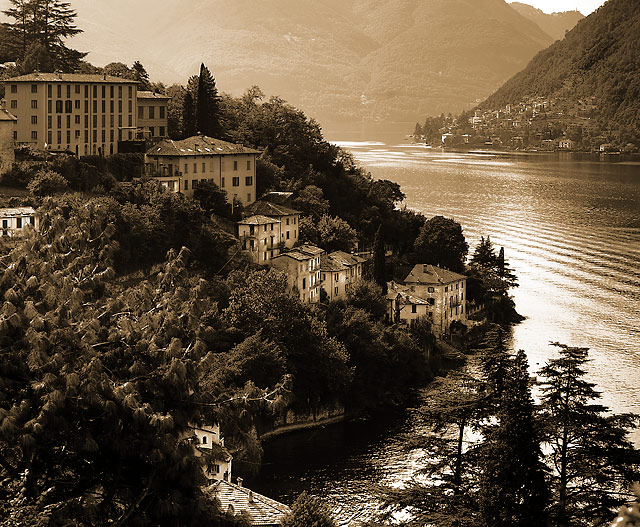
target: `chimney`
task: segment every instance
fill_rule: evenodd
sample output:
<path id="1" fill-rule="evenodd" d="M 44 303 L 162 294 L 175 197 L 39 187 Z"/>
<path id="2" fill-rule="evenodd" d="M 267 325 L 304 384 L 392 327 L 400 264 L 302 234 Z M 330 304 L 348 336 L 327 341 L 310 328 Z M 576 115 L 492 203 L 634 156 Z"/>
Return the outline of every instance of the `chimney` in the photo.
<path id="1" fill-rule="evenodd" d="M 251 503 L 253 503 L 254 500 L 253 491 L 250 490 L 248 496 L 248 501 Z"/>
<path id="2" fill-rule="evenodd" d="M 244 486 L 243 485 L 243 478 L 239 477 L 237 479 L 237 485 L 240 487 Z"/>
<path id="3" fill-rule="evenodd" d="M 106 80 L 107 78 L 107 77 L 106 73 L 103 73 L 103 80 Z"/>

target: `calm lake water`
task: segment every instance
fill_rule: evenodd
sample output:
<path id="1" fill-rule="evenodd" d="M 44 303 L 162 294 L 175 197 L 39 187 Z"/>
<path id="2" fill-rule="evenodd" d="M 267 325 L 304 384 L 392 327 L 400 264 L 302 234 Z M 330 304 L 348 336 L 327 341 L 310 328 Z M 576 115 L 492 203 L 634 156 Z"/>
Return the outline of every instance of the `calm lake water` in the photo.
<path id="1" fill-rule="evenodd" d="M 640 412 L 640 163 L 617 162 L 597 156 L 564 154 L 480 154 L 447 152 L 416 145 L 391 146 L 380 143 L 342 143 L 374 177 L 398 182 L 406 195 L 406 206 L 430 216 L 439 214 L 456 219 L 462 226 L 472 252 L 481 236 L 490 236 L 496 248 L 504 245 L 506 258 L 519 276 L 520 287 L 513 291 L 518 310 L 527 319 L 513 329 L 513 347 L 526 350 L 532 372 L 538 370 L 555 353 L 550 341 L 590 348 L 589 377 L 603 393 L 604 402 L 617 412 Z M 416 461 L 399 446 L 400 435 L 416 426 L 410 411 L 390 422 L 341 425 L 320 431 L 298 434 L 267 444 L 263 472 L 254 487 L 289 504 L 303 489 L 326 498 L 342 519 L 366 517 L 376 500 L 369 486 L 376 483 L 399 484 L 415 472 Z M 633 440 L 640 446 L 640 433 L 634 433 Z"/>

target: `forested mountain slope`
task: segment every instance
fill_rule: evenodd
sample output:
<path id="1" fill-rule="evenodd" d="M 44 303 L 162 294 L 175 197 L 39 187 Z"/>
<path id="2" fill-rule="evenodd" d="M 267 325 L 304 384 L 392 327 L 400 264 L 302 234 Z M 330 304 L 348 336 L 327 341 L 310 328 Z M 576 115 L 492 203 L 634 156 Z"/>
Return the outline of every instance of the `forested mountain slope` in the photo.
<path id="1" fill-rule="evenodd" d="M 509 3 L 517 12 L 536 23 L 540 28 L 552 37 L 557 40 L 564 38 L 566 32 L 571 30 L 584 16 L 578 11 L 556 12 L 549 14 L 545 13 L 541 10 L 533 7 L 525 3 L 517 2 Z"/>

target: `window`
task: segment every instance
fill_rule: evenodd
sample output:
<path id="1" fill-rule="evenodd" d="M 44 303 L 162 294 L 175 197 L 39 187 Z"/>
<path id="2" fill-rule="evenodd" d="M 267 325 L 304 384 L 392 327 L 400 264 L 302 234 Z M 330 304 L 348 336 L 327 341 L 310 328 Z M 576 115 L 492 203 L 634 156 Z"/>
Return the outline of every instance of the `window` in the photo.
<path id="1" fill-rule="evenodd" d="M 47 111 L 48 113 L 52 113 L 52 102 L 53 101 L 49 100 L 47 102 Z"/>
<path id="2" fill-rule="evenodd" d="M 464 293 L 461 293 L 460 296 L 460 300 L 463 301 L 464 299 Z"/>
<path id="3" fill-rule="evenodd" d="M 118 86 L 118 98 L 122 98 L 122 86 Z"/>
<path id="4" fill-rule="evenodd" d="M 67 144 L 70 144 L 71 142 L 71 134 L 70 130 L 67 130 L 66 135 Z"/>
<path id="5" fill-rule="evenodd" d="M 89 97 L 89 85 L 85 85 L 84 88 L 84 97 L 87 98 Z"/>
<path id="6" fill-rule="evenodd" d="M 461 285 L 461 289 L 464 289 L 464 282 L 462 282 Z"/>
<path id="7" fill-rule="evenodd" d="M 21 229 L 22 227 L 22 218 L 18 217 L 17 219 L 16 217 L 16 227 L 17 229 Z"/>
<path id="8" fill-rule="evenodd" d="M 188 190 L 189 188 L 189 180 L 186 180 L 185 178 L 184 183 L 184 190 Z"/>
<path id="9" fill-rule="evenodd" d="M 188 164 L 185 164 L 184 168 L 184 172 L 185 174 L 188 173 Z"/>
<path id="10" fill-rule="evenodd" d="M 106 116 L 103 114 L 101 117 L 101 126 L 104 128 L 106 125 Z"/>
<path id="11" fill-rule="evenodd" d="M 84 117 L 84 127 L 87 128 L 89 127 L 89 117 L 90 116 L 86 115 Z"/>
<path id="12" fill-rule="evenodd" d="M 192 188 L 192 190 L 196 189 L 198 187 L 199 181 L 197 179 L 193 179 L 191 184 Z"/>
<path id="13" fill-rule="evenodd" d="M 253 182 L 253 180 L 252 176 L 247 176 L 245 179 L 245 185 L 248 186 L 252 186 Z"/>
<path id="14" fill-rule="evenodd" d="M 132 102 L 130 99 L 128 102 L 128 112 L 131 113 L 132 111 Z"/>
<path id="15" fill-rule="evenodd" d="M 86 130 L 84 132 L 84 142 L 87 143 L 89 142 L 89 132 L 90 131 Z"/>
<path id="16" fill-rule="evenodd" d="M 50 99 L 52 96 L 52 86 L 53 85 L 49 84 L 47 86 L 47 95 Z"/>
<path id="17" fill-rule="evenodd" d="M 428 291 L 429 293 L 433 293 L 435 291 L 434 287 L 428 287 Z"/>
<path id="18" fill-rule="evenodd" d="M 16 109 L 18 107 L 17 102 L 19 101 L 15 100 L 11 100 L 10 106 L 12 109 Z"/>
<path id="19" fill-rule="evenodd" d="M 56 100 L 56 113 L 63 113 L 63 101 L 61 100 Z"/>
<path id="20" fill-rule="evenodd" d="M 149 127 L 150 136 L 153 137 L 155 137 L 155 127 Z"/>
<path id="21" fill-rule="evenodd" d="M 246 168 L 247 170 L 251 170 L 251 162 L 249 159 L 246 163 Z"/>
<path id="22" fill-rule="evenodd" d="M 13 139 L 16 140 L 17 140 L 17 132 L 15 129 L 13 132 Z"/>
<path id="23" fill-rule="evenodd" d="M 294 238 L 297 238 L 297 231 L 298 230 L 294 229 Z"/>
<path id="24" fill-rule="evenodd" d="M 62 116 L 58 115 L 57 118 L 57 128 L 61 128 L 62 126 Z"/>
<path id="25" fill-rule="evenodd" d="M 32 84 L 31 87 L 31 93 L 38 93 L 38 85 L 36 84 Z"/>
<path id="26" fill-rule="evenodd" d="M 128 97 L 131 98 L 132 96 L 132 86 L 129 86 L 128 89 Z"/>
<path id="27" fill-rule="evenodd" d="M 141 105 L 138 109 L 138 117 L 139 119 L 143 119 L 144 117 L 144 107 L 142 106 Z"/>
<path id="28" fill-rule="evenodd" d="M 106 131 L 103 129 L 101 132 L 101 139 L 103 143 L 106 142 Z"/>
<path id="29" fill-rule="evenodd" d="M 247 196 L 247 202 L 250 203 L 251 201 L 251 195 L 252 197 L 251 193 L 248 193 Z M 266 231 L 266 227 L 265 225 L 265 229 Z"/>
<path id="30" fill-rule="evenodd" d="M 132 116 L 130 113 L 128 116 L 128 127 L 131 128 L 132 126 Z"/>
<path id="31" fill-rule="evenodd" d="M 71 97 L 71 85 L 68 84 L 66 87 L 66 97 L 69 98 Z"/>
<path id="32" fill-rule="evenodd" d="M 101 94 L 102 98 L 105 98 L 106 96 L 106 87 L 107 86 L 103 85 L 101 87 Z"/>
<path id="33" fill-rule="evenodd" d="M 204 162 L 202 162 L 202 171 L 203 173 L 206 172 L 206 163 Z"/>
<path id="34" fill-rule="evenodd" d="M 164 106 L 160 106 L 159 109 L 159 117 L 160 119 L 164 119 L 165 117 L 165 108 Z"/>
<path id="35" fill-rule="evenodd" d="M 94 85 L 92 90 L 93 94 L 93 98 L 97 98 L 98 97 L 97 86 L 98 85 Z"/>
<path id="36" fill-rule="evenodd" d="M 263 260 L 266 261 L 267 259 L 267 252 L 264 252 Z"/>
<path id="37" fill-rule="evenodd" d="M 434 298 L 431 298 L 427 299 L 429 305 L 435 305 L 435 300 Z"/>
<path id="38" fill-rule="evenodd" d="M 110 109 L 110 113 L 114 114 L 114 101 L 112 100 L 111 99 L 109 107 Z"/>
<path id="39" fill-rule="evenodd" d="M 286 225 L 289 225 L 290 221 L 290 220 L 287 216 L 286 221 Z"/>
<path id="40" fill-rule="evenodd" d="M 35 125 L 36 123 L 37 125 L 37 115 L 33 115 L 35 116 L 31 116 L 31 124 Z"/>
<path id="41" fill-rule="evenodd" d="M 37 131 L 31 131 L 31 139 L 33 140 L 37 140 L 38 136 Z"/>
<path id="42" fill-rule="evenodd" d="M 233 164 L 234 168 L 233 167 L 234 171 L 237 171 L 238 169 L 238 162 L 236 161 L 234 161 L 234 166 Z"/>
<path id="43" fill-rule="evenodd" d="M 303 278 L 302 281 L 302 289 L 306 289 L 306 278 Z"/>
<path id="44" fill-rule="evenodd" d="M 73 109 L 73 101 L 69 99 L 65 101 L 65 113 L 72 113 Z"/>
<path id="45" fill-rule="evenodd" d="M 31 103 L 31 108 L 33 109 L 37 109 L 38 107 L 38 103 L 37 105 L 38 101 L 36 100 L 32 100 Z"/>
<path id="46" fill-rule="evenodd" d="M 79 139 L 81 135 L 81 134 L 80 130 L 75 130 L 75 139 Z"/>
<path id="47" fill-rule="evenodd" d="M 118 112 L 121 113 L 122 113 L 122 101 L 118 101 Z"/>
<path id="48" fill-rule="evenodd" d="M 412 304 L 412 313 L 417 313 L 417 306 L 416 304 Z"/>
<path id="49" fill-rule="evenodd" d="M 149 106 L 148 113 L 149 111 L 149 119 L 154 119 L 155 117 L 155 107 L 153 106 Z"/>
<path id="50" fill-rule="evenodd" d="M 448 288 L 446 285 L 444 291 L 447 292 L 448 292 Z"/>
<path id="51" fill-rule="evenodd" d="M 105 113 L 106 111 L 106 102 L 107 101 L 103 100 L 101 102 L 101 109 L 102 113 Z"/>
<path id="52" fill-rule="evenodd" d="M 81 106 L 80 104 L 80 100 L 75 100 L 74 103 L 74 108 L 78 110 L 80 110 Z"/>
<path id="53" fill-rule="evenodd" d="M 233 177 L 232 180 L 232 185 L 235 187 L 239 186 L 239 177 Z"/>
<path id="54" fill-rule="evenodd" d="M 286 233 L 286 239 L 290 239 L 290 233 L 288 230 Z"/>
<path id="55" fill-rule="evenodd" d="M 193 166 L 193 172 L 194 174 L 197 173 L 197 163 L 194 163 Z"/>
<path id="56" fill-rule="evenodd" d="M 334 294 L 337 295 L 338 295 L 338 287 L 335 287 L 334 290 Z"/>
<path id="57" fill-rule="evenodd" d="M 98 111 L 97 100 L 94 100 L 92 106 L 93 113 L 97 113 Z"/>
<path id="58" fill-rule="evenodd" d="M 74 90 L 76 94 L 80 94 L 81 90 L 81 88 L 79 84 L 76 84 L 75 86 L 75 90 Z"/>
<path id="59" fill-rule="evenodd" d="M 48 126 L 47 126 L 50 130 L 52 127 L 52 116 L 49 115 L 47 118 L 47 119 Z"/>
<path id="60" fill-rule="evenodd" d="M 334 275 L 334 279 L 337 283 L 339 280 L 339 275 L 340 274 L 336 273 Z"/>
<path id="61" fill-rule="evenodd" d="M 11 93 L 17 93 L 18 89 L 17 91 L 17 86 L 16 84 L 12 84 L 11 87 Z"/>
<path id="62" fill-rule="evenodd" d="M 112 84 L 110 87 L 110 98 L 113 98 L 114 96 L 114 87 Z"/>
<path id="63" fill-rule="evenodd" d="M 110 121 L 109 119 L 110 125 L 110 127 L 113 128 L 114 126 L 115 118 L 114 120 L 114 116 L 112 113 L 110 116 Z"/>
<path id="64" fill-rule="evenodd" d="M 111 142 L 115 141 L 114 140 L 114 131 L 112 128 L 109 133 L 110 141 Z"/>
<path id="65" fill-rule="evenodd" d="M 225 186 L 225 179 L 223 176 L 221 179 L 221 188 L 224 188 Z"/>
<path id="66" fill-rule="evenodd" d="M 72 116 L 68 115 L 66 117 L 66 127 L 69 128 L 71 127 L 71 117 Z"/>
<path id="67" fill-rule="evenodd" d="M 62 85 L 57 85 L 56 90 L 57 94 L 57 98 L 62 98 Z"/>

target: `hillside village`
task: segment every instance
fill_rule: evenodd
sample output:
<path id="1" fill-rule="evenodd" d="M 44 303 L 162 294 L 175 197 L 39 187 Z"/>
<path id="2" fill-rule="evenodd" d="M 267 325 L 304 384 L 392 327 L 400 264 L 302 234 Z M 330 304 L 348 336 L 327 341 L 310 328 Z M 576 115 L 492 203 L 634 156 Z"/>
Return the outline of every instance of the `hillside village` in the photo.
<path id="1" fill-rule="evenodd" d="M 0 117 L 0 177 L 19 166 L 23 168 L 41 158 L 54 159 L 71 157 L 128 155 L 143 149 L 144 157 L 135 178 L 157 182 L 165 192 L 178 194 L 191 201 L 199 187 L 211 185 L 225 193 L 229 204 L 241 210 L 241 217 L 234 223 L 218 218 L 221 226 L 235 237 L 235 248 L 228 252 L 242 254 L 253 266 L 277 269 L 285 275 L 288 289 L 303 303 L 311 304 L 346 301 L 352 292 L 370 273 L 372 252 L 329 251 L 300 240 L 301 211 L 293 208 L 293 192 L 269 191 L 258 198 L 257 163 L 262 151 L 199 134 L 180 140 L 168 139 L 168 97 L 139 89 L 136 82 L 106 75 L 34 73 L 6 80 Z M 388 324 L 401 324 L 409 327 L 418 320 L 426 320 L 436 338 L 446 339 L 453 322 L 467 323 L 466 276 L 432 265 L 417 264 L 403 282 L 387 282 L 385 317 Z M 287 507 L 243 487 L 241 479 L 232 483 L 232 456 L 224 445 L 218 422 L 209 424 L 192 424 L 191 429 L 194 454 L 201 462 L 209 493 L 217 498 L 228 511 L 249 513 L 254 525 L 278 525 L 289 511 Z M 42 220 L 36 207 L 0 208 L 1 234 L 5 251 L 9 251 L 33 229 L 38 230 Z M 16 165 L 16 152 L 29 152 L 21 155 L 21 162 Z M 294 420 L 294 426 L 313 424 Z M 285 419 L 281 425 L 292 427 Z"/>

